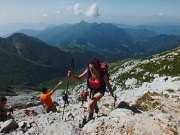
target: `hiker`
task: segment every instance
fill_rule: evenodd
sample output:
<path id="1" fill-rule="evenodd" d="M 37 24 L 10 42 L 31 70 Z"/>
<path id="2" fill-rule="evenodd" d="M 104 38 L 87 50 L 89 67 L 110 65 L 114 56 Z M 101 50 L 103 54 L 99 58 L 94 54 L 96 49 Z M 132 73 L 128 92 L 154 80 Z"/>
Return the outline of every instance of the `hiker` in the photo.
<path id="1" fill-rule="evenodd" d="M 101 87 L 101 81 L 104 81 L 106 85 L 109 90 L 110 93 L 114 100 L 115 103 L 116 99 L 113 94 L 112 88 L 109 82 L 108 77 L 105 73 L 102 78 L 101 80 L 101 66 L 100 61 L 96 58 L 94 58 L 90 60 L 88 64 L 88 67 L 82 74 L 78 75 L 72 75 L 74 74 L 70 71 L 68 71 L 68 76 L 76 80 L 80 80 L 86 77 L 87 77 L 88 72 L 90 72 L 91 76 L 88 80 L 90 85 L 91 85 L 91 91 L 92 97 L 90 94 L 91 99 L 89 101 L 89 112 L 88 121 L 90 121 L 93 117 L 94 110 L 96 114 L 99 110 L 97 103 L 104 95 L 104 94 L 106 87 Z"/>
<path id="2" fill-rule="evenodd" d="M 0 122 L 3 121 L 3 122 L 11 118 L 12 118 L 11 114 L 7 112 L 6 108 L 5 107 L 7 100 L 7 98 L 5 97 L 0 97 Z"/>
<path id="3" fill-rule="evenodd" d="M 67 93 L 68 95 L 67 91 L 65 91 L 63 97 L 62 97 L 65 103 L 65 104 L 69 104 L 68 97 Z"/>
<path id="4" fill-rule="evenodd" d="M 14 110 L 12 106 L 10 106 L 9 109 L 10 114 L 13 114 L 13 110 Z"/>
<path id="5" fill-rule="evenodd" d="M 58 84 L 52 91 L 48 92 L 47 88 L 46 87 L 42 88 L 43 95 L 42 93 L 40 96 L 40 100 L 43 106 L 46 110 L 47 113 L 51 112 L 49 111 L 56 112 L 57 111 L 56 107 L 53 102 L 51 98 L 51 96 L 57 89 L 62 83 L 62 82 L 61 80 Z"/>
<path id="6" fill-rule="evenodd" d="M 84 92 L 84 90 L 83 90 L 80 95 L 82 103 L 83 106 L 85 100 L 86 102 L 87 100 L 87 94 L 88 93 Z"/>

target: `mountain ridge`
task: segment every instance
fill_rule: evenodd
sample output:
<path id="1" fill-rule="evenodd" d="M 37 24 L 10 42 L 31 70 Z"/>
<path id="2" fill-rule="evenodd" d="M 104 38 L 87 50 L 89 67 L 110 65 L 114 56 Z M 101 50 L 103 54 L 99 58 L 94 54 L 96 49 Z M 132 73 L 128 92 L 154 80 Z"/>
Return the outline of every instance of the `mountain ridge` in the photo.
<path id="1" fill-rule="evenodd" d="M 66 25 L 64 29 L 71 27 L 74 29 L 69 29 L 71 36 L 68 36 L 68 32 L 64 34 L 68 38 L 73 37 L 73 33 L 75 29 L 79 33 L 74 36 L 77 41 L 65 41 L 70 43 L 63 46 L 62 48 L 54 46 L 49 45 L 43 41 L 36 37 L 31 37 L 27 35 L 20 33 L 15 33 L 10 36 L 6 38 L 0 38 L 0 44 L 1 56 L 0 63 L 3 58 L 5 52 L 12 65 L 12 67 L 9 63 L 7 70 L 1 65 L 1 72 L 3 76 L 7 79 L 11 80 L 10 77 L 5 77 L 5 73 L 2 71 L 10 71 L 16 66 L 20 68 L 21 63 L 18 64 L 18 61 L 26 61 L 25 63 L 31 62 L 30 63 L 31 66 L 33 62 L 33 66 L 36 70 L 31 69 L 32 75 L 30 76 L 36 76 L 42 66 L 43 71 L 40 76 L 43 76 L 37 78 L 45 78 L 43 79 L 38 79 L 38 81 L 31 79 L 32 83 L 37 85 L 45 81 L 50 80 L 57 77 L 65 77 L 68 69 L 69 69 L 69 63 L 73 57 L 76 62 L 76 69 L 74 69 L 74 72 L 79 72 L 77 71 L 87 67 L 87 62 L 93 57 L 97 57 L 102 61 L 111 62 L 126 58 L 140 58 L 152 55 L 156 53 L 160 53 L 180 46 L 180 36 L 168 35 L 164 35 L 164 34 L 151 37 L 144 39 L 135 38 L 126 33 L 123 29 L 120 29 L 115 26 L 111 24 L 101 23 L 103 24 L 94 23 L 90 24 L 83 21 L 77 24 L 71 25 Z M 48 68 L 51 74 L 49 77 L 46 73 L 46 78 L 42 74 L 44 72 L 46 72 L 45 67 Z M 28 75 L 21 75 L 24 73 L 18 70 L 19 74 L 28 81 Z M 122 37 L 120 39 L 116 39 L 115 35 L 118 35 Z M 100 38 L 94 38 L 94 35 L 98 35 Z M 111 38 L 109 37 L 110 33 L 113 33 Z M 23 70 L 27 72 L 28 71 L 25 67 Z M 12 58 L 16 58 L 16 60 L 12 61 Z M 91 39 L 90 42 L 85 39 Z M 7 81 L 9 85 L 11 81 Z M 21 83 L 24 84 L 30 84 L 28 83 Z M 100 44 L 105 42 L 106 44 Z M 110 46 L 106 46 L 108 43 Z M 15 78 L 18 75 L 14 75 Z M 17 82 L 18 85 L 21 82 Z M 58 34 L 59 30 L 56 31 Z M 81 28 L 83 30 L 78 30 Z M 2 82 L 6 83 L 4 80 Z M 98 47 L 98 43 L 100 46 Z M 17 59 L 17 63 L 15 62 Z"/>
<path id="2" fill-rule="evenodd" d="M 154 43 L 152 38 L 157 39 L 162 37 L 159 36 L 164 36 L 166 34 L 160 34 L 158 35 L 156 32 L 145 29 L 138 30 L 134 29 L 127 29 L 118 28 L 117 26 L 110 23 L 101 23 L 99 24 L 95 22 L 93 23 L 88 23 L 84 21 L 82 21 L 79 23 L 64 27 L 62 26 L 58 26 L 46 29 L 40 32 L 36 37 L 40 39 L 48 44 L 60 47 L 61 49 L 66 50 L 72 51 L 74 47 L 75 48 L 80 48 L 78 49 L 82 51 L 84 50 L 79 47 L 77 47 L 82 45 L 88 47 L 86 48 L 90 48 L 93 46 L 100 52 L 104 51 L 107 49 L 115 53 L 119 52 L 119 56 L 122 53 L 125 57 L 129 56 L 134 57 L 136 53 L 145 53 L 140 57 L 145 56 L 149 56 L 144 54 L 146 53 L 148 47 L 154 45 L 152 48 L 157 49 L 154 47 L 158 45 L 154 39 Z M 168 35 L 166 36 L 164 44 L 168 44 L 165 42 L 173 35 Z M 155 54 L 152 52 L 149 55 Z M 176 37 L 175 35 L 172 36 Z M 53 33 L 54 30 L 54 35 Z"/>

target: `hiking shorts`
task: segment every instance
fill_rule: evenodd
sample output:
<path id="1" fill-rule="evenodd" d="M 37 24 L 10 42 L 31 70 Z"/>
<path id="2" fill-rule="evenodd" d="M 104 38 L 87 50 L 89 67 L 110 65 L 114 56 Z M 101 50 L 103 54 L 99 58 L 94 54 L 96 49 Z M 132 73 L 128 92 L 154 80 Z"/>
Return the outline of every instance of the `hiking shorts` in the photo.
<path id="1" fill-rule="evenodd" d="M 50 111 L 55 112 L 57 112 L 57 109 L 55 105 L 51 106 L 46 108 L 46 113 L 49 113 Z"/>
<path id="2" fill-rule="evenodd" d="M 93 94 L 92 97 L 96 95 L 99 97 L 100 97 L 100 99 L 104 96 L 104 92 L 99 91 L 99 92 Z"/>

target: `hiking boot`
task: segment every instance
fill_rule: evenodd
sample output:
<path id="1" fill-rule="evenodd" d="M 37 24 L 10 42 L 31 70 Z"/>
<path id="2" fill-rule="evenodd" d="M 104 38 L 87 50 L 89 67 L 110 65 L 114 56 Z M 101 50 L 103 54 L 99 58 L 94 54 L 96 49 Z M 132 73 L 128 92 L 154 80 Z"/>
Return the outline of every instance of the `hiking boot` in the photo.
<path id="1" fill-rule="evenodd" d="M 92 119 L 93 119 L 93 113 L 90 113 L 89 111 L 88 122 Z"/>
<path id="2" fill-rule="evenodd" d="M 98 114 L 99 110 L 99 108 L 96 108 L 95 111 L 96 114 Z"/>

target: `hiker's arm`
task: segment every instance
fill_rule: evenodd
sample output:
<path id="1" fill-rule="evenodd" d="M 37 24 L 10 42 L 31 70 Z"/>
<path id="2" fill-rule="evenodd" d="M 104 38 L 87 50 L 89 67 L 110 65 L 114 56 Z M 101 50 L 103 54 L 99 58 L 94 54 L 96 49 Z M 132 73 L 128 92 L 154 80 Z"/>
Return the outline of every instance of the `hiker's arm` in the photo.
<path id="1" fill-rule="evenodd" d="M 7 117 L 7 112 L 5 108 L 3 107 L 1 108 L 0 106 L 0 115 L 4 116 L 2 117 Z"/>
<path id="2" fill-rule="evenodd" d="M 107 76 L 105 75 L 104 75 L 103 79 L 106 84 L 107 87 L 112 97 L 115 98 L 113 92 L 112 88 L 110 84 Z"/>
<path id="3" fill-rule="evenodd" d="M 43 103 L 42 101 L 42 105 L 45 109 L 46 107 L 45 103 Z"/>
<path id="4" fill-rule="evenodd" d="M 4 106 L 0 106 L 0 113 L 5 114 L 7 114 L 7 110 Z"/>
<path id="5" fill-rule="evenodd" d="M 88 69 L 86 69 L 83 73 L 79 75 L 75 75 L 70 71 L 68 71 L 68 76 L 76 80 L 80 80 L 84 78 L 86 76 Z"/>
<path id="6" fill-rule="evenodd" d="M 8 114 L 5 112 L 0 112 L 0 115 L 4 115 L 3 116 Z"/>
<path id="7" fill-rule="evenodd" d="M 62 83 L 62 82 L 61 80 L 58 84 L 51 92 L 54 93 L 57 89 Z"/>

